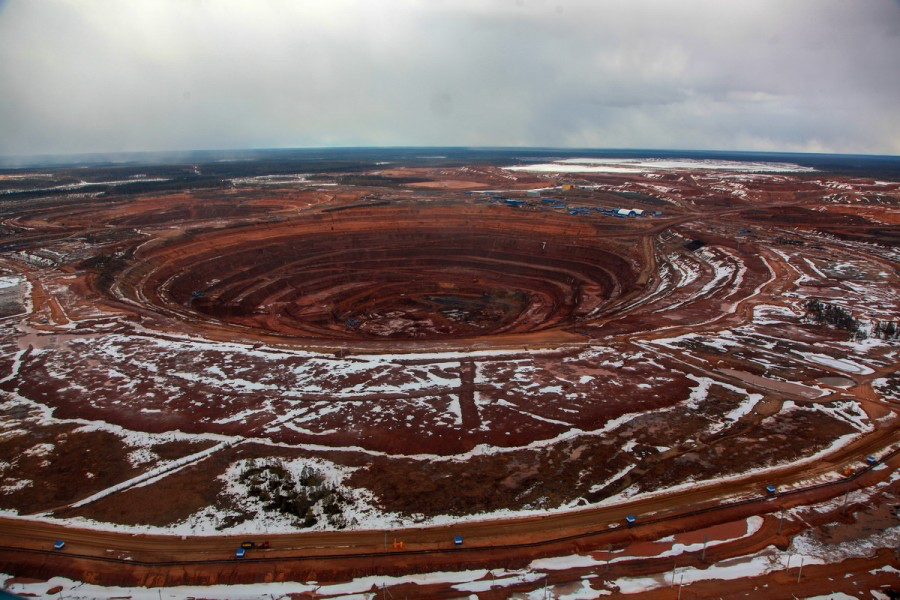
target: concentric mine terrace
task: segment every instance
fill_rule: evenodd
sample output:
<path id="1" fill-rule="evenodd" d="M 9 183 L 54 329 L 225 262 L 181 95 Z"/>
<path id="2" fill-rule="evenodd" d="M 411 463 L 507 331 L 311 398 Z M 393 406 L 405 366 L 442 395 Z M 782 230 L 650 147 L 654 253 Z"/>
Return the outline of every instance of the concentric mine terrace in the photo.
<path id="1" fill-rule="evenodd" d="M 137 261 L 117 277 L 115 292 L 128 301 L 149 306 L 182 319 L 229 327 L 246 335 L 273 335 L 314 344 L 390 340 L 384 347 L 405 349 L 400 341 L 459 340 L 569 328 L 583 320 L 616 311 L 614 307 L 640 293 L 638 278 L 646 260 L 636 231 L 613 239 L 600 237 L 596 227 L 576 225 L 554 213 L 523 219 L 517 212 L 486 206 L 441 205 L 360 207 L 336 213 L 320 213 L 288 222 L 257 227 L 252 231 L 210 231 L 139 254 Z"/>
<path id="2" fill-rule="evenodd" d="M 16 593 L 127 596 L 147 592 L 110 586 L 210 586 L 170 590 L 181 597 L 337 596 L 378 593 L 399 597 L 499 597 L 551 594 L 555 597 L 796 597 L 839 592 L 870 595 L 900 588 L 896 566 L 900 380 L 898 362 L 900 166 L 889 161 L 839 170 L 834 165 L 698 160 L 604 159 L 475 152 L 436 158 L 401 152 L 349 151 L 230 162 L 0 171 L 0 569 L 2 585 Z M 264 545 L 236 560 L 235 548 L 248 539 Z"/>

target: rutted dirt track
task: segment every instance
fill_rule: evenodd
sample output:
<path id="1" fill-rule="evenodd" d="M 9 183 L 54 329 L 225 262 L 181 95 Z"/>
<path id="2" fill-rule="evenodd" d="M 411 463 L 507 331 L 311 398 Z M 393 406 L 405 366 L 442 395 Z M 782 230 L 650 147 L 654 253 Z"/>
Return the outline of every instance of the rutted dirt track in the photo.
<path id="1" fill-rule="evenodd" d="M 154 535 L 80 529 L 70 523 L 0 518 L 0 571 L 39 578 L 57 574 L 104 585 L 238 584 L 265 581 L 341 582 L 363 577 L 484 569 L 518 573 L 519 581 L 481 590 L 482 597 L 499 597 L 551 585 L 562 596 L 575 583 L 595 592 L 626 591 L 630 581 L 671 570 L 662 537 L 701 535 L 704 547 L 674 555 L 682 568 L 699 570 L 793 545 L 793 540 L 841 527 L 864 529 L 869 509 L 890 506 L 897 493 L 897 341 L 874 337 L 875 327 L 897 315 L 897 257 L 888 244 L 891 228 L 868 220 L 892 215 L 892 204 L 868 204 L 864 219 L 829 210 L 830 182 L 787 175 L 663 174 L 569 176 L 513 174 L 491 167 L 373 172 L 355 185 L 318 186 L 301 178 L 275 188 L 243 182 L 217 191 L 5 207 L 3 227 L 29 232 L 0 262 L 24 297 L 21 314 L 0 321 L 8 362 L 2 363 L 4 453 L 18 457 L 1 467 L 3 507 L 49 519 L 93 518 L 109 526 L 204 527 L 204 536 Z M 306 521 L 352 530 L 271 533 L 299 527 L 305 512 L 265 503 L 241 478 L 260 464 L 322 469 L 343 505 L 310 504 Z M 810 298 L 852 308 L 869 341 L 814 321 L 805 308 Z M 861 585 L 878 586 L 889 576 L 868 571 L 891 560 L 879 545 L 862 559 L 835 561 Z M 728 588 L 739 596 L 771 584 L 789 597 L 788 571 L 775 568 Z M 461 595 L 464 587 L 399 583 L 392 594 L 435 597 Z M 760 529 L 705 548 L 716 527 L 736 529 L 762 514 Z M 698 581 L 683 589 L 684 597 L 722 595 L 722 586 Z M 233 549 L 247 537 L 272 543 L 236 562 Z M 591 567 L 540 567 L 541 560 L 568 555 Z M 829 507 L 787 518 L 781 512 L 823 503 Z M 862 198 L 875 183 L 846 179 Z M 634 558 L 601 565 L 613 548 Z M 647 598 L 675 593 L 663 580 Z M 833 504 L 852 494 L 870 494 L 836 509 Z M 66 539 L 64 553 L 49 549 L 55 539 Z M 629 218 L 617 213 L 623 204 L 638 208 Z M 777 496 L 765 497 L 765 485 L 778 485 Z M 828 568 L 812 564 L 805 578 Z"/>

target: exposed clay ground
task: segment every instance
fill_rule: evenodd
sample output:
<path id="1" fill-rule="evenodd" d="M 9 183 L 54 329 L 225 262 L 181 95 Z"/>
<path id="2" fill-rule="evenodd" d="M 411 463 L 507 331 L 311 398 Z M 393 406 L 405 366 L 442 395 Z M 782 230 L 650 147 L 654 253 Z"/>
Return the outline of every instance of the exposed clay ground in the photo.
<path id="1" fill-rule="evenodd" d="M 105 196 L 54 195 L 3 201 L 0 306 L 0 415 L 0 508 L 51 523 L 3 519 L 6 546 L 46 550 L 54 536 L 68 538 L 73 560 L 2 550 L 2 572 L 42 577 L 55 573 L 108 585 L 243 583 L 266 580 L 336 582 L 367 576 L 488 568 L 508 581 L 494 589 L 476 581 L 468 591 L 495 598 L 542 587 L 545 573 L 557 596 L 589 597 L 603 590 L 670 596 L 671 543 L 690 547 L 680 554 L 694 569 L 743 557 L 752 565 L 726 588 L 739 596 L 775 586 L 790 598 L 792 574 L 763 552 L 817 535 L 832 545 L 889 531 L 856 557 L 838 553 L 803 573 L 854 573 L 823 586 L 821 593 L 896 585 L 896 572 L 868 572 L 889 563 L 899 537 L 895 514 L 898 389 L 897 340 L 853 339 L 848 332 L 813 322 L 803 307 L 811 298 L 848 308 L 866 327 L 898 318 L 897 221 L 900 184 L 819 173 L 734 173 L 705 170 L 563 175 L 510 171 L 494 166 L 394 167 L 357 173 L 234 178 L 218 189 Z M 298 519 L 265 508 L 240 481 L 241 472 L 276 458 L 294 472 L 311 465 L 343 493 L 339 523 L 351 531 L 305 533 Z M 756 501 L 692 517 L 690 511 L 757 498 L 768 482 L 796 492 L 778 503 L 790 508 L 841 499 L 847 485 L 868 496 L 853 510 L 839 506 L 774 525 L 772 502 Z M 235 539 L 271 537 L 273 563 L 229 562 Z M 89 559 L 110 554 L 145 562 L 209 559 L 227 561 L 206 566 L 126 568 Z M 430 587 L 396 580 L 392 594 L 454 597 L 468 590 L 441 582 Z M 238 536 L 179 539 L 97 534 L 96 529 L 154 527 L 153 533 Z M 684 587 L 683 598 L 722 595 L 714 576 Z M 420 555 L 385 555 L 383 528 Z M 717 537 L 734 540 L 711 547 L 701 561 L 694 543 Z M 445 553 L 457 532 L 478 550 Z M 332 528 L 322 505 L 315 505 L 313 531 Z M 643 208 L 645 217 L 617 218 L 602 209 Z M 284 561 L 311 553 L 367 558 Z M 656 523 L 621 529 L 625 513 Z M 630 559 L 605 566 L 607 544 Z M 887 461 L 878 471 L 863 472 L 867 454 Z M 768 514 L 758 531 L 747 529 L 754 514 Z M 512 551 L 491 547 L 538 542 Z M 552 541 L 577 534 L 577 543 Z"/>

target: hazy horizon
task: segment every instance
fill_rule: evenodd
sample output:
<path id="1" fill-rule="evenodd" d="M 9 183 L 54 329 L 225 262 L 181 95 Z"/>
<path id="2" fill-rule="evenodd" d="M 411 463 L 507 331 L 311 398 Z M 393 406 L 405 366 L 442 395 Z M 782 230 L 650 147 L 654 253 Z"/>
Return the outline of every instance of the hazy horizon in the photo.
<path id="1" fill-rule="evenodd" d="M 491 147 L 434 146 L 359 146 L 353 147 L 247 148 L 105 153 L 84 153 L 24 156 L 0 156 L 0 170 L 16 170 L 143 166 L 150 167 L 181 164 L 246 163 L 274 160 L 302 165 L 318 160 L 348 160 L 377 165 L 381 160 L 398 161 L 416 161 L 426 165 L 436 161 L 451 164 L 474 160 L 496 163 L 519 164 L 559 159 L 598 158 L 613 160 L 670 159 L 752 162 L 788 162 L 845 169 L 853 163 L 858 168 L 875 168 L 900 173 L 900 156 L 896 155 L 690 149 L 616 148 Z"/>

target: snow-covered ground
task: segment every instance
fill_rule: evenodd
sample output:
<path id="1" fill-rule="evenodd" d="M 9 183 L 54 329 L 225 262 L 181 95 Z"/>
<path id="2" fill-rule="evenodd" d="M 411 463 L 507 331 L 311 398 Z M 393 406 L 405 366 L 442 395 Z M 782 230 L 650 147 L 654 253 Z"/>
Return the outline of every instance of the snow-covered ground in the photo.
<path id="1" fill-rule="evenodd" d="M 256 600 L 260 598 L 289 598 L 296 594 L 313 594 L 317 597 L 371 598 L 383 588 L 404 584 L 426 585 L 467 583 L 480 580 L 490 573 L 486 569 L 454 572 L 437 572 L 397 577 L 383 576 L 360 577 L 349 582 L 329 585 L 320 585 L 316 582 L 296 582 L 200 586 L 176 586 L 164 588 L 130 587 L 107 587 L 78 582 L 62 577 L 53 577 L 49 581 L 36 583 L 16 583 L 5 587 L 13 594 L 28 594 L 50 598 L 49 590 L 62 586 L 59 596 L 74 600 L 129 598 L 133 600 L 157 600 L 161 597 L 172 600 L 191 600 L 195 598 L 227 598 L 231 600 Z M 504 570 L 494 571 L 503 578 L 509 576 Z M 0 582 L 7 580 L 12 576 L 0 574 Z"/>
<path id="2" fill-rule="evenodd" d="M 708 170 L 742 172 L 771 172 L 775 173 L 812 172 L 816 169 L 789 163 L 707 160 L 679 159 L 621 159 L 573 158 L 546 163 L 505 167 L 509 170 L 517 171 L 563 173 L 639 173 L 666 170 Z"/>

